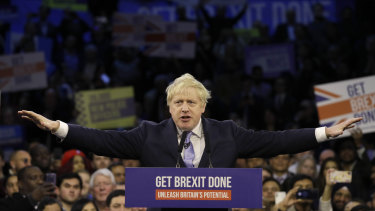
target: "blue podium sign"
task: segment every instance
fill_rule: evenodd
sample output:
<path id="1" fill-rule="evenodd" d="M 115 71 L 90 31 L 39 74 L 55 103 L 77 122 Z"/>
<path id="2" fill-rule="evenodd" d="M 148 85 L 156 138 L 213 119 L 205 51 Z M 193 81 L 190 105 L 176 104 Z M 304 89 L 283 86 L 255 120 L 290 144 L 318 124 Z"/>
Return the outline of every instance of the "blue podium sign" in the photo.
<path id="1" fill-rule="evenodd" d="M 126 168 L 125 199 L 126 207 L 144 207 L 185 208 L 262 208 L 262 169 L 254 169 L 242 168 L 238 169 L 232 168 Z"/>

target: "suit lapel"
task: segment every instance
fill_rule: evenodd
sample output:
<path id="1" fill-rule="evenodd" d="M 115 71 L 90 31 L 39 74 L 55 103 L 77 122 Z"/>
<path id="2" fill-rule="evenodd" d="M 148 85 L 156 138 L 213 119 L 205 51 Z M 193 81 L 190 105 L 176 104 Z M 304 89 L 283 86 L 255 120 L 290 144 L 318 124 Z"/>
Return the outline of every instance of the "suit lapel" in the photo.
<path id="1" fill-rule="evenodd" d="M 201 168 L 207 168 L 209 165 L 209 156 L 207 152 L 207 148 L 208 149 L 211 151 L 212 148 L 211 148 L 209 143 L 211 143 L 209 138 L 209 134 L 207 129 L 206 120 L 206 119 L 202 117 L 202 127 L 204 135 L 205 143 L 205 148 L 200 162 L 198 167 Z"/>

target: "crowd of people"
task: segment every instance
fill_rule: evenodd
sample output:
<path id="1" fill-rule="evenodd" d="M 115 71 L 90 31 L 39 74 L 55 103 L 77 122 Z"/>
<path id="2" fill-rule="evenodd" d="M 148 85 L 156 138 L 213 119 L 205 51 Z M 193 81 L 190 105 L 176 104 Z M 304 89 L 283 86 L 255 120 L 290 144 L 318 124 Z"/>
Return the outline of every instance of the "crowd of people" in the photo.
<path id="1" fill-rule="evenodd" d="M 146 57 L 138 48 L 112 46 L 111 16 L 117 7 L 110 7 L 111 11 L 97 11 L 104 8 L 96 7 L 92 14 L 92 24 L 86 23 L 74 11 L 66 10 L 60 24 L 56 26 L 49 20 L 50 8 L 43 6 L 28 17 L 22 38 L 15 44 L 13 53 L 36 52 L 35 38 L 42 37 L 52 40 L 52 54 L 47 56 L 53 68 L 48 73 L 48 87 L 44 89 L 1 94 L 0 125 L 23 125 L 27 144 L 23 149 L 16 149 L 7 161 L 0 153 L 2 205 L 10 207 L 24 205 L 28 209 L 48 210 L 48 206 L 67 210 L 114 210 L 124 205 L 125 167 L 141 166 L 138 160 L 123 160 L 101 156 L 64 146 L 54 141 L 50 134 L 39 130 L 34 126 L 17 118 L 17 111 L 22 109 L 33 110 L 50 119 L 58 119 L 68 123 L 76 123 L 77 112 L 74 107 L 74 94 L 79 91 L 126 86 L 134 86 L 137 123 L 146 120 L 158 122 L 169 117 L 165 90 L 171 80 L 184 73 L 191 73 L 211 91 L 212 97 L 203 116 L 220 120 L 231 119 L 244 128 L 259 130 L 279 130 L 308 127 L 313 128 L 320 124 L 314 102 L 313 85 L 374 74 L 375 32 L 370 19 L 359 16 L 352 7 L 344 7 L 335 23 L 324 18 L 324 6 L 318 3 L 312 6 L 314 20 L 308 24 L 297 23 L 295 10 L 287 10 L 286 22 L 278 25 L 273 34 L 269 34 L 269 27 L 261 22 L 253 23 L 254 36 L 246 38 L 237 33 L 234 26 L 247 9 L 247 3 L 234 18 L 226 17 L 225 7 L 218 7 L 215 16 L 209 16 L 203 4 L 196 7 L 197 20 L 187 19 L 183 6 L 176 9 L 179 21 L 197 21 L 196 53 L 194 59 L 164 58 Z M 373 134 L 363 135 L 360 129 L 351 130 L 351 137 L 344 140 L 327 142 L 315 150 L 299 154 L 281 155 L 267 159 L 260 158 L 238 159 L 237 167 L 250 168 L 263 168 L 263 209 L 298 210 L 344 210 L 345 206 L 355 206 L 347 210 L 375 209 L 375 168 Z M 257 65 L 245 71 L 244 50 L 247 46 L 264 45 L 276 43 L 292 43 L 295 50 L 296 73 L 284 72 L 275 78 L 264 77 L 264 67 Z M 352 182 L 333 184 L 326 175 L 335 170 L 352 171 Z M 319 190 L 316 200 L 295 200 L 295 194 L 299 188 Z M 44 182 L 45 175 L 52 172 L 57 174 L 56 185 Z M 279 191 L 287 191 L 286 197 L 279 203 L 275 205 L 275 193 Z M 3 39 L 9 27 L 4 22 L 0 24 L 0 35 Z M 4 54 L 4 47 L 0 47 L 0 54 Z"/>

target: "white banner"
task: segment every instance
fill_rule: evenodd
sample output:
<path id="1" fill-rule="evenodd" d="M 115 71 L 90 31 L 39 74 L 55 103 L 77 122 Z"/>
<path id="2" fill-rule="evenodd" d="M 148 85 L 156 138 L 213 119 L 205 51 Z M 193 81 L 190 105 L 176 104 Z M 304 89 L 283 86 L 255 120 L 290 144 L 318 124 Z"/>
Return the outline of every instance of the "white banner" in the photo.
<path id="1" fill-rule="evenodd" d="M 28 53 L 8 55 L 4 56 L 0 56 L 0 89 L 4 92 L 14 92 L 23 90 L 27 90 L 43 88 L 47 87 L 46 65 L 45 60 L 44 53 L 38 52 L 33 53 Z"/>
<path id="2" fill-rule="evenodd" d="M 355 124 L 362 129 L 363 133 L 367 133 L 375 131 L 375 76 L 371 76 L 369 77 L 365 77 L 331 83 L 316 85 L 314 88 L 319 117 L 321 125 L 329 126 L 334 125 L 347 119 L 353 117 L 363 117 L 363 120 Z M 350 135 L 347 131 L 345 135 Z"/>
<path id="3" fill-rule="evenodd" d="M 192 58 L 194 58 L 195 54 L 196 27 L 196 23 L 188 22 L 171 22 L 173 23 L 158 21 L 147 21 L 146 24 L 148 30 L 145 37 L 146 47 L 144 50 L 144 54 L 149 56 L 160 57 Z"/>
<path id="4" fill-rule="evenodd" d="M 143 46 L 145 42 L 144 38 L 146 30 L 146 21 L 150 21 L 153 20 L 158 21 L 162 21 L 161 16 L 157 15 L 148 15 L 134 14 L 116 13 L 113 17 L 113 44 L 116 46 L 134 47 L 138 47 Z"/>

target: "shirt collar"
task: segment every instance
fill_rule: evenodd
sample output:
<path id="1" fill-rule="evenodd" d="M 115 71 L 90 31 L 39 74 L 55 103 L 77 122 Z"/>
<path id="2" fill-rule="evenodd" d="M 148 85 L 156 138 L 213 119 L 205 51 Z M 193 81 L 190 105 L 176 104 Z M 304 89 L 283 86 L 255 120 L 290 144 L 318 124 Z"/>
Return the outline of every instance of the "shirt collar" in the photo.
<path id="1" fill-rule="evenodd" d="M 201 138 L 202 132 L 202 122 L 201 124 L 202 119 L 200 119 L 197 125 L 196 124 L 196 128 L 195 126 L 192 131 L 194 135 L 195 135 L 199 138 Z M 182 130 L 176 126 L 177 130 L 178 136 L 181 137 L 183 130 Z"/>

